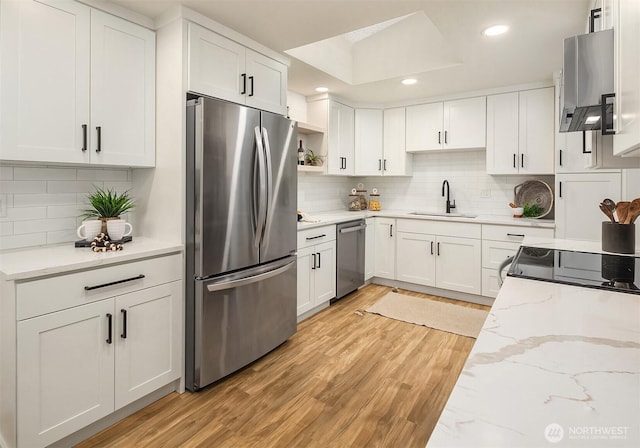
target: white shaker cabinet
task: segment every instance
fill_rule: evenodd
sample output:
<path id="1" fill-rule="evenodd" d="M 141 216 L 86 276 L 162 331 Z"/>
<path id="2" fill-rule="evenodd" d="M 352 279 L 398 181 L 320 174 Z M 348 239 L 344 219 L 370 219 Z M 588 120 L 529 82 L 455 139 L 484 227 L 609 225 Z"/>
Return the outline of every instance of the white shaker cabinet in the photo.
<path id="1" fill-rule="evenodd" d="M 15 161 L 140 166 L 153 166 L 155 162 L 155 35 L 152 31 L 76 2 L 23 0 L 2 2 L 0 16 L 0 34 L 3 74 L 0 86 L 1 104 L 0 160 Z"/>
<path id="2" fill-rule="evenodd" d="M 609 198 L 616 202 L 621 201 L 621 174 L 617 171 L 607 173 L 590 173 L 558 174 L 555 178 L 555 210 L 556 238 L 567 239 L 601 241 L 601 222 L 607 219 L 598 206 L 603 199 Z"/>
<path id="3" fill-rule="evenodd" d="M 218 98 L 284 115 L 286 113 L 287 67 L 282 63 L 245 47 L 219 34 L 193 23 L 189 23 L 188 40 L 188 90 Z"/>
<path id="4" fill-rule="evenodd" d="M 436 260 L 435 255 L 436 235 L 416 233 L 399 232 L 397 244 L 397 280 L 423 285 L 435 286 L 436 282 Z"/>
<path id="5" fill-rule="evenodd" d="M 376 218 L 366 218 L 365 243 L 365 281 L 369 280 L 374 276 L 375 258 L 375 222 Z"/>
<path id="6" fill-rule="evenodd" d="M 484 148 L 486 144 L 486 96 L 410 106 L 406 108 L 406 152 L 418 152 L 448 149 L 463 149 Z"/>
<path id="7" fill-rule="evenodd" d="M 319 153 L 325 155 L 325 163 L 327 167 L 327 174 L 336 175 L 355 175 L 355 113 L 353 108 L 329 98 L 321 98 L 307 103 L 308 120 L 315 125 L 327 129 Z"/>
<path id="8" fill-rule="evenodd" d="M 375 257 L 374 261 L 375 265 L 374 272 L 375 276 L 388 279 L 395 279 L 396 273 L 396 237 L 397 229 L 395 225 L 396 220 L 391 218 L 387 218 L 375 217 Z"/>
<path id="9" fill-rule="evenodd" d="M 554 122 L 554 87 L 537 89 L 487 96 L 487 173 L 492 174 L 554 174 L 555 127 Z"/>
<path id="10" fill-rule="evenodd" d="M 383 119 L 384 124 L 383 131 L 383 162 L 382 166 L 384 175 L 405 176 L 412 175 L 413 155 L 406 152 L 406 108 L 394 108 L 384 110 Z"/>
<path id="11" fill-rule="evenodd" d="M 354 135 L 355 159 L 354 174 L 360 176 L 373 176 L 383 174 L 386 163 L 383 147 L 383 111 L 379 109 L 355 109 Z"/>
<path id="12" fill-rule="evenodd" d="M 331 225 L 305 230 L 298 231 L 297 282 L 297 315 L 299 316 L 324 304 L 328 304 L 330 300 L 336 296 L 336 230 L 335 225 Z"/>

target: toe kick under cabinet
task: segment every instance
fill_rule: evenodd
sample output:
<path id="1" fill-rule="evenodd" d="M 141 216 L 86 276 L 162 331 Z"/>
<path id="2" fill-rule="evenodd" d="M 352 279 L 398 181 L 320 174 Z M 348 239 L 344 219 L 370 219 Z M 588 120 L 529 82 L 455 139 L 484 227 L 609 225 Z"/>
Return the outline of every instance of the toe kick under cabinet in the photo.
<path id="1" fill-rule="evenodd" d="M 10 310 L 15 317 L 10 325 L 3 316 L 3 340 L 11 339 L 10 330 L 16 343 L 15 361 L 3 359 L 4 376 L 15 386 L 14 411 L 6 401 L 10 384 L 3 384 L 3 436 L 8 447 L 42 447 L 55 442 L 71 434 L 158 389 L 180 378 L 182 357 L 182 258 L 179 253 L 82 271 L 24 281 L 4 282 L 3 299 L 13 298 L 11 305 L 3 304 L 3 312 Z M 7 428 L 11 419 L 16 432 Z M 7 411 L 11 417 L 5 420 Z"/>

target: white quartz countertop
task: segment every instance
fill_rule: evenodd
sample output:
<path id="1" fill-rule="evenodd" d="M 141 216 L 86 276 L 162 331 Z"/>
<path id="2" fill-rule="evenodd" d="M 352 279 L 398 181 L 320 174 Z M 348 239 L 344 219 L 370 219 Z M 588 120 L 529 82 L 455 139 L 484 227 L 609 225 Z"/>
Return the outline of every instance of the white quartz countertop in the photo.
<path id="1" fill-rule="evenodd" d="M 555 228 L 554 220 L 523 218 L 514 218 L 510 216 L 502 215 L 479 215 L 474 217 L 456 216 L 439 216 L 435 214 L 440 212 L 434 211 L 434 215 L 418 215 L 412 214 L 413 210 L 406 211 L 400 210 L 378 211 L 346 211 L 341 210 L 309 214 L 321 220 L 318 222 L 298 222 L 298 230 L 308 229 L 357 219 L 361 219 L 371 217 L 383 217 L 425 220 L 448 221 L 463 222 L 483 224 L 493 224 L 532 227 L 545 228 Z"/>
<path id="2" fill-rule="evenodd" d="M 137 237 L 132 241 L 123 245 L 123 250 L 114 252 L 94 252 L 89 248 L 75 248 L 72 242 L 61 245 L 42 246 L 38 247 L 0 252 L 0 279 L 7 280 L 19 280 L 86 269 L 131 261 L 138 259 L 179 252 L 183 251 L 183 245 L 164 242 L 142 237 Z"/>
<path id="3" fill-rule="evenodd" d="M 466 447 L 545 447 L 550 446 L 575 447 L 640 447 L 640 295 L 600 290 L 511 277 L 507 277 L 428 443 L 427 448 Z M 584 251 L 591 247 L 590 243 L 556 240 L 555 247 Z"/>

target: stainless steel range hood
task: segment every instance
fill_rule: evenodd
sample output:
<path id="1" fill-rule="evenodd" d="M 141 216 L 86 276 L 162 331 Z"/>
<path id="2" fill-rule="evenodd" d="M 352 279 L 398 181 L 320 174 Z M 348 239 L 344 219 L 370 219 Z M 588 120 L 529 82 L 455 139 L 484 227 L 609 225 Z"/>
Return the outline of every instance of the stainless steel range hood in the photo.
<path id="1" fill-rule="evenodd" d="M 563 90 L 563 98 L 562 116 L 560 124 L 560 132 L 566 132 L 596 130 L 602 129 L 603 134 L 612 134 L 613 112 L 613 105 L 606 101 L 614 98 L 614 50 L 613 29 L 601 31 L 571 37 L 564 39 Z"/>

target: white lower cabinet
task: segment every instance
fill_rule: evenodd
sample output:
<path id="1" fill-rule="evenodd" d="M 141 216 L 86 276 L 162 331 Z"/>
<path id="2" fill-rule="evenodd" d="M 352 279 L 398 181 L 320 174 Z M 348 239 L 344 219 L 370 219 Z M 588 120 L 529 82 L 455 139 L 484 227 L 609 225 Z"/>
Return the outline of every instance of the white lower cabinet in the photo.
<path id="1" fill-rule="evenodd" d="M 17 320 L 16 329 L 16 395 L 17 447 L 42 447 L 55 442 L 71 434 L 179 378 L 182 372 L 183 284 L 181 280 L 182 256 L 173 255 L 78 273 L 58 276 L 16 284 Z M 123 269 L 129 277 L 122 279 Z"/>
<path id="2" fill-rule="evenodd" d="M 392 280 L 396 278 L 396 238 L 395 234 L 397 229 L 395 228 L 396 220 L 392 218 L 375 218 L 375 248 L 374 271 L 375 276 Z"/>
<path id="3" fill-rule="evenodd" d="M 298 232 L 297 281 L 297 315 L 299 316 L 331 300 L 336 294 L 336 234 L 335 225 L 330 225 Z"/>
<path id="4" fill-rule="evenodd" d="M 365 281 L 370 279 L 374 276 L 375 258 L 375 218 L 366 218 L 365 243 Z"/>
<path id="5" fill-rule="evenodd" d="M 439 221 L 407 220 L 398 220 L 397 265 L 396 279 L 403 281 L 473 294 L 481 294 L 481 255 L 480 224 L 450 223 Z"/>

